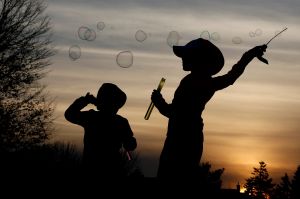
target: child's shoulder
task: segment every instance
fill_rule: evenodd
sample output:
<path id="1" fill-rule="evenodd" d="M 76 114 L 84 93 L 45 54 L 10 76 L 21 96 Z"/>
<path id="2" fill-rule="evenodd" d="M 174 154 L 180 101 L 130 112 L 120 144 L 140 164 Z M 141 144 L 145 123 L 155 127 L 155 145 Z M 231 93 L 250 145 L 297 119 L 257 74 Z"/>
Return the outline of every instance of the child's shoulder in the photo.
<path id="1" fill-rule="evenodd" d="M 124 123 L 122 124 L 127 123 L 128 123 L 128 120 L 124 117 L 120 115 L 117 114 L 115 117 L 117 122 L 120 123 Z"/>
<path id="2" fill-rule="evenodd" d="M 117 119 L 126 121 L 128 120 L 124 117 L 118 114 L 116 114 L 116 117 Z"/>

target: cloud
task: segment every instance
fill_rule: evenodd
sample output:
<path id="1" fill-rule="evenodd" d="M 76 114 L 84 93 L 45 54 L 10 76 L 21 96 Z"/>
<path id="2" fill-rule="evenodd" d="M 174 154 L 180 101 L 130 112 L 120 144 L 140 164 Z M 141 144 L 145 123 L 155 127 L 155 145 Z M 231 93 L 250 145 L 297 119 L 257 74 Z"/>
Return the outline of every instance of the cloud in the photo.
<path id="1" fill-rule="evenodd" d="M 177 0 L 168 1 L 152 0 L 114 0 L 108 1 L 102 0 L 72 1 L 72 4 L 66 0 L 60 1 L 56 0 L 52 0 L 50 4 L 54 4 L 71 9 L 75 7 L 84 12 L 84 8 L 91 10 L 98 9 L 100 14 L 102 10 L 115 11 L 119 13 L 118 17 L 129 11 L 135 13 L 134 10 L 149 10 L 153 13 L 161 12 L 180 17 L 182 15 L 192 15 L 196 16 L 203 15 L 219 15 L 226 16 L 230 15 L 234 17 L 239 15 L 239 18 L 269 19 L 271 21 L 291 21 L 292 18 L 295 22 L 299 17 L 298 7 L 300 3 L 296 0 L 289 0 L 285 1 L 275 0 L 268 0 L 264 1 L 256 0 L 249 1 L 243 0 L 226 0 L 225 2 L 221 0 L 204 0 L 200 1 L 190 0 L 183 1 Z"/>

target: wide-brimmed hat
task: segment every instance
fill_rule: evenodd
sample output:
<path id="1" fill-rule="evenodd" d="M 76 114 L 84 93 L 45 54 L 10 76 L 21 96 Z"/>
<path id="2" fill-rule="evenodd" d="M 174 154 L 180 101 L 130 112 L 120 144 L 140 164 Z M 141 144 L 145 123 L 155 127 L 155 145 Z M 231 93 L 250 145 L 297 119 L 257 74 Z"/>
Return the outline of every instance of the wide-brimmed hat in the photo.
<path id="1" fill-rule="evenodd" d="M 173 51 L 175 55 L 182 58 L 183 57 L 188 57 L 195 56 L 193 57 L 200 60 L 198 61 L 202 61 L 207 65 L 203 65 L 203 67 L 211 67 L 206 70 L 209 70 L 210 74 L 213 75 L 217 73 L 221 70 L 224 65 L 224 58 L 222 53 L 219 48 L 209 41 L 202 38 L 198 38 L 189 42 L 184 46 L 173 46 Z"/>

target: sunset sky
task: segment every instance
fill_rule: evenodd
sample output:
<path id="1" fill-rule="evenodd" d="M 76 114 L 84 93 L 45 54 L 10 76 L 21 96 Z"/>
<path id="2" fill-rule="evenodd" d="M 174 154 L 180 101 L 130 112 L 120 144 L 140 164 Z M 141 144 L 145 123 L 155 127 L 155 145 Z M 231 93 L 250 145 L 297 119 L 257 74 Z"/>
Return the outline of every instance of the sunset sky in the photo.
<path id="1" fill-rule="evenodd" d="M 127 103 L 118 113 L 128 119 L 138 143 L 137 151 L 140 159 L 140 164 L 145 175 L 151 177 L 155 177 L 159 158 L 165 137 L 168 120 L 154 108 L 149 120 L 145 120 L 144 116 L 148 107 L 152 90 L 156 88 L 161 78 L 167 78 L 162 93 L 167 102 L 171 102 L 174 92 L 182 78 L 189 73 L 182 71 L 181 60 L 173 54 L 172 49 L 167 42 L 169 32 L 175 31 L 180 35 L 178 45 L 184 45 L 191 40 L 199 37 L 205 31 L 219 35 L 220 39 L 211 41 L 220 48 L 225 58 L 225 65 L 218 75 L 225 74 L 240 58 L 243 53 L 254 46 L 264 44 L 279 31 L 286 27 L 289 29 L 270 43 L 264 57 L 269 60 L 269 66 L 256 59 L 250 63 L 242 76 L 236 81 L 234 85 L 216 93 L 203 111 L 204 127 L 204 149 L 202 162 L 210 161 L 214 169 L 225 168 L 223 176 L 223 187 L 234 188 L 238 181 L 243 185 L 259 161 L 265 161 L 271 176 L 277 181 L 286 172 L 291 176 L 300 163 L 300 26 L 300 1 L 296 0 L 197 0 L 79 0 L 48 0 L 46 13 L 52 18 L 53 32 L 53 44 L 58 52 L 52 59 L 48 75 L 42 81 L 47 87 L 49 94 L 55 98 L 55 129 L 52 140 L 72 143 L 82 149 L 83 128 L 67 122 L 63 114 L 67 107 L 77 98 L 89 92 L 95 95 L 103 82 L 116 83 L 127 95 Z M 133 56 L 133 64 L 126 68 L 119 66 L 116 61 L 117 55 L 123 51 L 130 51 Z M 95 30 L 96 38 L 92 41 L 80 40 L 78 30 L 82 25 Z M 81 47 L 81 57 L 73 61 L 69 56 L 69 49 L 73 44 Z M 138 41 L 134 36 L 139 29 L 145 33 L 145 41 Z M 97 22 L 103 22 L 106 26 L 101 30 L 97 29 Z M 253 35 L 255 31 L 260 34 Z"/>

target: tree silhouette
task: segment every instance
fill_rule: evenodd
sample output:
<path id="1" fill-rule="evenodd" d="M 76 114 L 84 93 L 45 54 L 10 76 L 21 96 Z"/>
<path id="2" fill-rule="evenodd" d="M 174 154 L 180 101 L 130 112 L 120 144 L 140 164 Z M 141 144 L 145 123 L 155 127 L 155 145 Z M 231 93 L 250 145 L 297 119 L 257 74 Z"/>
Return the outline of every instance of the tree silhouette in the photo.
<path id="1" fill-rule="evenodd" d="M 251 198 L 256 199 L 265 199 L 269 198 L 271 193 L 274 186 L 274 184 L 272 184 L 272 178 L 269 177 L 269 174 L 267 170 L 267 166 L 265 162 L 261 161 L 260 163 L 259 161 L 260 166 L 259 168 L 255 168 L 254 166 L 254 171 L 251 173 L 253 176 L 246 179 L 246 184 L 245 182 L 244 188 L 246 189 L 245 193 Z"/>
<path id="2" fill-rule="evenodd" d="M 221 189 L 222 183 L 221 177 L 225 169 L 223 168 L 221 169 L 211 170 L 212 165 L 208 162 L 204 162 L 199 165 L 199 174 L 200 186 L 207 191 L 213 192 L 218 191 Z"/>
<path id="3" fill-rule="evenodd" d="M 281 182 L 278 184 L 276 186 L 272 194 L 272 199 L 291 199 L 291 183 L 287 174 L 286 172 L 285 175 L 281 178 Z"/>
<path id="4" fill-rule="evenodd" d="M 43 14 L 46 8 L 44 2 L 39 0 L 0 0 L 0 127 L 1 131 L 0 136 L 0 151 L 14 151 L 26 148 L 36 144 L 42 143 L 49 138 L 52 121 L 53 106 L 44 93 L 44 86 L 37 82 L 47 73 L 43 70 L 50 64 L 49 57 L 55 54 L 51 46 L 50 19 L 48 16 Z"/>
<path id="5" fill-rule="evenodd" d="M 297 169 L 294 174 L 292 181 L 291 188 L 292 186 L 292 197 L 290 198 L 295 199 L 299 199 L 300 197 L 300 164 L 297 168 Z"/>

